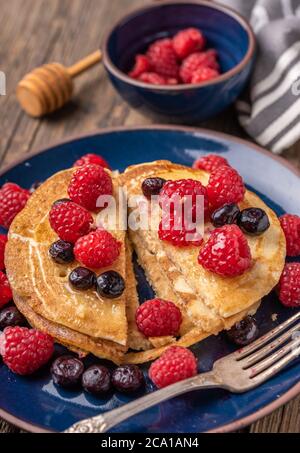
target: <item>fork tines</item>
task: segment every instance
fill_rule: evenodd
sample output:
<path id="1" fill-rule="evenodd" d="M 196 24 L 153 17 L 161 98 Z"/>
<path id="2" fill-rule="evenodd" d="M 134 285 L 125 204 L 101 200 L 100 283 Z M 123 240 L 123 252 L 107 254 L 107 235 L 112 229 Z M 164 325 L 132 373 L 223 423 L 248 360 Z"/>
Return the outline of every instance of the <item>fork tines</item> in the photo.
<path id="1" fill-rule="evenodd" d="M 249 377 L 259 381 L 263 381 L 275 374 L 286 365 L 300 355 L 300 322 L 296 322 L 300 319 L 300 311 L 286 321 L 270 331 L 248 346 L 241 349 L 235 353 L 235 359 L 239 362 L 243 369 L 249 371 Z M 278 349 L 281 344 L 285 344 L 282 348 Z M 291 325 L 292 327 L 288 329 Z"/>

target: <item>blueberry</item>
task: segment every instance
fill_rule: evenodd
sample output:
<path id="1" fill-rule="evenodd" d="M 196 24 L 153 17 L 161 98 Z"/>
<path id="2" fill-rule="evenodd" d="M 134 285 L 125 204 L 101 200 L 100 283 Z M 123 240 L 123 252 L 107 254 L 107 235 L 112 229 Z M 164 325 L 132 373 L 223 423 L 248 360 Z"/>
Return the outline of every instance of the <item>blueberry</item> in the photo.
<path id="1" fill-rule="evenodd" d="M 65 355 L 58 358 L 54 361 L 51 367 L 51 372 L 54 383 L 60 386 L 65 387 L 69 387 L 76 386 L 80 382 L 82 375 L 84 371 L 84 366 L 81 360 L 69 355 Z"/>
<path id="2" fill-rule="evenodd" d="M 53 206 L 63 203 L 67 203 L 72 201 L 71 200 L 67 198 L 61 198 L 63 199 L 59 199 L 55 201 L 52 205 Z"/>
<path id="3" fill-rule="evenodd" d="M 107 271 L 97 277 L 97 281 L 96 288 L 99 295 L 103 297 L 113 299 L 121 296 L 125 289 L 125 282 L 122 276 L 118 273 L 114 271 Z"/>
<path id="4" fill-rule="evenodd" d="M 245 346 L 251 343 L 258 337 L 259 331 L 257 324 L 255 320 L 252 316 L 248 316 L 242 320 L 234 325 L 227 333 L 230 340 L 239 346 Z"/>
<path id="5" fill-rule="evenodd" d="M 74 255 L 73 253 L 74 245 L 68 242 L 66 242 L 62 240 L 58 240 L 51 245 L 49 249 L 49 253 L 53 260 L 57 263 L 61 264 L 68 263 L 74 261 Z"/>
<path id="6" fill-rule="evenodd" d="M 115 389 L 121 392 L 125 393 L 129 393 L 134 392 L 144 385 L 144 377 L 142 372 L 138 366 L 134 365 L 124 365 L 115 369 L 112 375 L 112 383 Z"/>
<path id="7" fill-rule="evenodd" d="M 142 189 L 143 193 L 146 198 L 150 199 L 152 195 L 159 195 L 160 192 L 163 186 L 166 182 L 166 180 L 162 178 L 156 177 L 151 177 L 153 178 L 148 178 L 143 181 L 142 185 Z"/>
<path id="8" fill-rule="evenodd" d="M 84 389 L 90 393 L 97 395 L 97 394 L 101 394 L 105 393 L 109 391 L 111 387 L 111 378 L 109 370 L 105 366 L 97 365 L 92 365 L 83 373 L 82 378 L 82 385 Z"/>
<path id="9" fill-rule="evenodd" d="M 211 217 L 212 224 L 216 227 L 220 227 L 226 224 L 235 224 L 240 213 L 239 207 L 234 203 L 230 203 L 232 204 L 226 204 L 223 206 L 214 211 Z"/>
<path id="10" fill-rule="evenodd" d="M 29 191 L 31 194 L 38 188 L 39 188 L 42 183 L 43 182 L 37 181 L 33 183 L 30 188 Z"/>
<path id="11" fill-rule="evenodd" d="M 15 306 L 11 306 L 5 308 L 0 311 L 0 330 L 5 330 L 3 329 L 10 326 L 14 327 L 15 326 L 26 326 L 27 322 L 25 318 Z"/>
<path id="12" fill-rule="evenodd" d="M 77 267 L 70 273 L 69 277 L 69 281 L 76 289 L 85 290 L 95 287 L 96 280 L 96 276 L 94 272 L 84 267 Z"/>
<path id="13" fill-rule="evenodd" d="M 255 235 L 260 234 L 264 232 L 269 228 L 270 224 L 268 217 L 264 210 L 257 208 L 248 208 L 241 211 L 238 220 L 238 224 L 241 229 L 246 233 Z"/>

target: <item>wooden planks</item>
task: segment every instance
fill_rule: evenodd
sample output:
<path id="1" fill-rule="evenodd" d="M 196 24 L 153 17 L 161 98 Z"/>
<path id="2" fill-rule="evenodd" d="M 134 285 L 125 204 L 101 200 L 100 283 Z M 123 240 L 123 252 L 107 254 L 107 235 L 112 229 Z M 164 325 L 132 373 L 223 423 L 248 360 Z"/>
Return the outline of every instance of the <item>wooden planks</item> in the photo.
<path id="1" fill-rule="evenodd" d="M 300 429 L 300 398 L 299 396 L 286 405 L 275 411 L 270 415 L 260 420 L 254 424 L 250 428 L 250 432 L 253 433 L 267 432 L 270 433 L 299 433 Z"/>
<path id="2" fill-rule="evenodd" d="M 25 73 L 37 66 L 53 60 L 69 65 L 100 47 L 103 36 L 115 20 L 134 7 L 146 4 L 143 0 L 27 0 L 11 0 L 1 2 L 0 25 L 1 35 L 0 58 L 0 69 L 7 74 L 7 96 L 0 98 L 0 164 L 7 164 L 35 149 L 73 134 L 77 134 L 99 128 L 122 125 L 130 126 L 153 123 L 153 121 L 130 109 L 115 92 L 109 82 L 101 65 L 94 68 L 76 81 L 76 94 L 72 102 L 61 111 L 40 121 L 29 118 L 19 108 L 14 93 L 17 83 Z M 300 397 L 249 428 L 251 432 L 300 432 Z M 245 137 L 244 133 L 238 124 L 234 112 L 231 107 L 228 111 L 200 126 Z M 300 168 L 300 142 L 284 153 L 284 156 Z M 18 430 L 5 422 L 0 420 L 0 432 L 17 432 Z"/>

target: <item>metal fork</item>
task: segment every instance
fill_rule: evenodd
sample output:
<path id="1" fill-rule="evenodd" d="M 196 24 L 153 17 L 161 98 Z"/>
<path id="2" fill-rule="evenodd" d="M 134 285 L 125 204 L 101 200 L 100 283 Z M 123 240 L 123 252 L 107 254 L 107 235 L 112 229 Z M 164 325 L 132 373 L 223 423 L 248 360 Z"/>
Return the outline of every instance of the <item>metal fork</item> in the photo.
<path id="1" fill-rule="evenodd" d="M 147 395 L 106 413 L 76 423 L 66 430 L 67 433 L 103 433 L 127 419 L 155 405 L 184 393 L 201 389 L 222 388 L 234 393 L 242 393 L 258 386 L 275 375 L 283 368 L 300 355 L 300 322 L 296 323 L 300 318 L 299 312 L 251 344 L 237 351 L 218 360 L 214 364 L 212 371 L 184 380 Z"/>

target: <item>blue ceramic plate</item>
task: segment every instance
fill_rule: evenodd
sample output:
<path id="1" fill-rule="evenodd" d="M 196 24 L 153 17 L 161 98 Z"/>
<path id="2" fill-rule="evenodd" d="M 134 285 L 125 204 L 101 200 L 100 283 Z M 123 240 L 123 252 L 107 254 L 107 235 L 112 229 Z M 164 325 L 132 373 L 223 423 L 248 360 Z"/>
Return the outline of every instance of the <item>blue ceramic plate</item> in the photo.
<path id="1" fill-rule="evenodd" d="M 27 188 L 35 181 L 44 180 L 55 172 L 70 167 L 77 158 L 88 152 L 99 152 L 109 161 L 114 169 L 124 170 L 128 165 L 160 159 L 167 159 L 190 166 L 196 157 L 207 152 L 220 153 L 241 173 L 249 187 L 255 190 L 278 215 L 286 211 L 300 214 L 299 198 L 300 188 L 299 173 L 283 160 L 249 143 L 225 135 L 207 131 L 184 128 L 151 127 L 134 129 L 117 129 L 98 132 L 61 143 L 45 150 L 8 169 L 2 174 L 0 182 L 13 181 Z M 177 432 L 227 431 L 240 428 L 267 414 L 300 392 L 300 360 L 258 388 L 244 394 L 234 395 L 222 390 L 199 391 L 184 395 L 155 407 L 119 425 L 115 430 L 119 432 L 144 432 L 148 433 Z M 54 386 L 47 367 L 34 376 L 26 378 L 15 376 L 4 365 L 0 365 L 1 399 L 0 416 L 30 431 L 61 431 L 80 419 L 93 416 L 128 402 L 132 398 L 117 393 L 101 398 L 95 398 L 81 391 L 65 391 Z M 215 360 L 232 351 L 232 346 L 222 334 L 206 340 L 192 348 L 199 359 L 199 371 L 208 371 Z M 275 294 L 270 294 L 264 301 L 257 315 L 262 334 L 291 315 L 294 311 L 282 308 Z M 137 268 L 140 295 L 142 300 L 152 295 L 141 270 Z M 270 319 L 273 313 L 279 314 L 276 323 Z M 151 383 L 147 381 L 146 392 L 152 391 Z M 88 362 L 95 360 L 89 357 Z"/>

